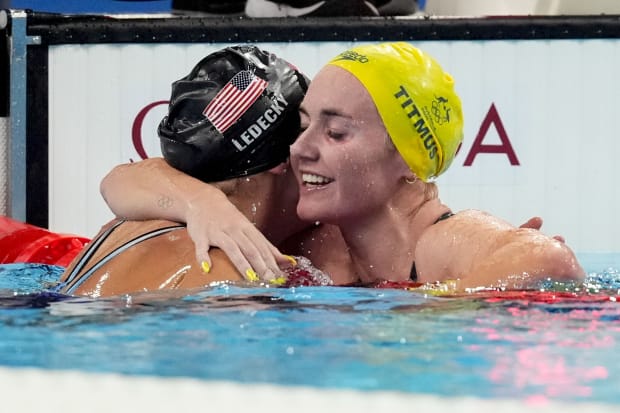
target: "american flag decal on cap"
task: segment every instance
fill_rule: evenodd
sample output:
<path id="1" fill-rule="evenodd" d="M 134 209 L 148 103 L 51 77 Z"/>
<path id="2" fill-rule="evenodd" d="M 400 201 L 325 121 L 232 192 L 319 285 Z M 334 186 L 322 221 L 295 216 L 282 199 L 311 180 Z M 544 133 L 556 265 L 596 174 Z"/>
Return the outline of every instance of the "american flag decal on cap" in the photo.
<path id="1" fill-rule="evenodd" d="M 245 112 L 258 98 L 267 85 L 267 81 L 257 77 L 252 71 L 246 70 L 236 74 L 205 108 L 203 113 L 216 128 L 222 133 L 238 120 Z"/>

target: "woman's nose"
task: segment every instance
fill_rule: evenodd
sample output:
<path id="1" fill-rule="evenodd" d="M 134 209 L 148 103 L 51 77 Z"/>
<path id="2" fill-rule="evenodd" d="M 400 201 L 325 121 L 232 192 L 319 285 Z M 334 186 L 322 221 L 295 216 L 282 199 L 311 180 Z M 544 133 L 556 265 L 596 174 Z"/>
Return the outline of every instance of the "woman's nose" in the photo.
<path id="1" fill-rule="evenodd" d="M 314 144 L 313 146 L 312 139 L 310 129 L 309 128 L 301 132 L 296 141 L 291 145 L 290 150 L 291 158 L 312 158 L 316 156 L 316 149 Z"/>

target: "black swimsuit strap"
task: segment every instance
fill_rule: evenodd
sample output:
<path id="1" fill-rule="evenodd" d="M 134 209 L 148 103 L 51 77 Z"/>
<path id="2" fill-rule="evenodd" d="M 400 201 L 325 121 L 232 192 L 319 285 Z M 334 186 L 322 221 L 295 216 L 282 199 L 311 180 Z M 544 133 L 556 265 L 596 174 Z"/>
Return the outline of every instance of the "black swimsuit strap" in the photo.
<path id="1" fill-rule="evenodd" d="M 440 216 L 434 223 L 435 224 L 439 223 L 439 222 L 449 218 L 453 216 L 454 214 L 453 212 L 449 211 Z"/>
<path id="2" fill-rule="evenodd" d="M 411 268 L 410 273 L 410 280 L 416 282 L 418 279 L 416 266 L 414 261 Z M 438 223 L 439 222 L 449 218 L 454 215 L 454 213 L 450 211 L 448 211 L 440 216 L 433 224 L 433 225 Z"/>
<path id="3" fill-rule="evenodd" d="M 87 248 L 85 252 L 74 266 L 72 270 L 69 274 L 66 279 L 63 283 L 63 285 L 67 285 L 79 274 L 90 259 L 96 252 L 101 245 L 116 228 L 125 222 L 125 220 L 119 220 L 115 224 L 106 229 L 98 238 L 90 242 L 85 248 Z"/>
<path id="4" fill-rule="evenodd" d="M 418 277 L 417 276 L 417 271 L 415 261 L 412 264 L 411 270 L 410 273 L 410 280 L 416 282 Z"/>
<path id="5" fill-rule="evenodd" d="M 96 241 L 89 251 L 84 255 L 67 278 L 68 279 L 56 288 L 61 289 L 64 294 L 71 294 L 97 270 L 112 259 L 124 251 L 137 244 L 148 239 L 152 238 L 177 229 L 185 228 L 185 225 L 179 224 L 173 225 L 150 231 L 128 241 L 118 247 L 106 255 L 84 272 L 80 274 L 80 271 L 84 268 L 96 251 L 101 245 L 117 227 L 126 221 L 121 220 L 102 234 Z"/>

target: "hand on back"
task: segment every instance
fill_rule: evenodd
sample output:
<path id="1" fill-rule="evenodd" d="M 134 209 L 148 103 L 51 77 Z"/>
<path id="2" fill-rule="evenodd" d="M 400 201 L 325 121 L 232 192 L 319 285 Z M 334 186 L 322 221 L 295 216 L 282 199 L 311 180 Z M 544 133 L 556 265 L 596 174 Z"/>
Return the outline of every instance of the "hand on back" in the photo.
<path id="1" fill-rule="evenodd" d="M 290 264 L 290 259 L 279 251 L 244 214 L 240 212 L 222 192 L 221 196 L 204 198 L 197 197 L 191 202 L 186 215 L 187 228 L 190 236 L 194 242 L 196 250 L 196 258 L 206 272 L 214 265 L 209 255 L 209 248 L 216 247 L 222 249 L 240 273 L 248 280 L 255 281 L 259 279 L 270 280 L 282 276 L 280 265 Z"/>
<path id="2" fill-rule="evenodd" d="M 543 222 L 542 218 L 536 216 L 531 218 L 526 221 L 526 222 L 519 226 L 519 228 L 527 228 L 536 230 L 540 230 L 542 226 Z M 553 238 L 560 242 L 565 243 L 565 239 L 563 236 L 559 235 L 555 235 L 551 237 Z"/>

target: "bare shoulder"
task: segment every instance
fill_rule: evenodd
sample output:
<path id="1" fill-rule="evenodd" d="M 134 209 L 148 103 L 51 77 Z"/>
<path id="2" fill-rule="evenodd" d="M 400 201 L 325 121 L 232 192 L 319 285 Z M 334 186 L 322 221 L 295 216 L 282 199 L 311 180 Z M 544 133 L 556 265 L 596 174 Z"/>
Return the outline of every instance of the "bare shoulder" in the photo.
<path id="1" fill-rule="evenodd" d="M 427 228 L 421 236 L 416 249 L 416 259 L 420 273 L 427 278 L 440 278 L 430 274 L 442 274 L 440 279 L 456 279 L 467 280 L 467 286 L 475 285 L 506 284 L 508 278 L 527 278 L 531 281 L 536 281 L 543 277 L 551 276 L 559 280 L 583 280 L 584 273 L 573 252 L 567 245 L 534 229 L 516 227 L 501 219 L 483 211 L 473 210 L 466 210 Z"/>

